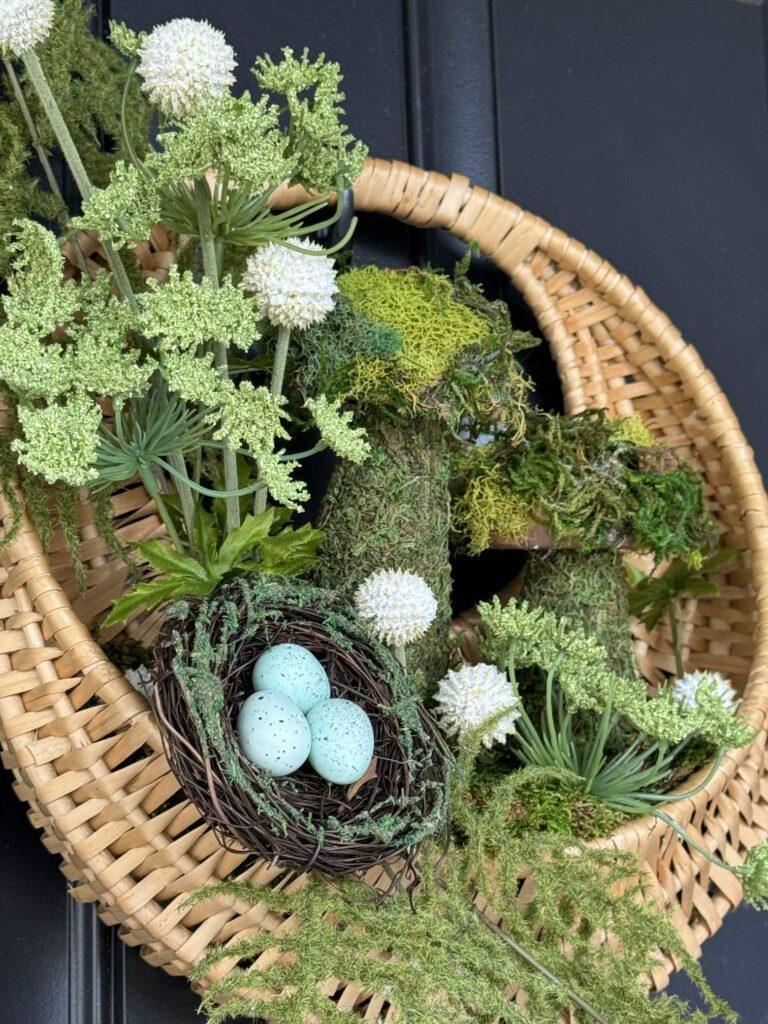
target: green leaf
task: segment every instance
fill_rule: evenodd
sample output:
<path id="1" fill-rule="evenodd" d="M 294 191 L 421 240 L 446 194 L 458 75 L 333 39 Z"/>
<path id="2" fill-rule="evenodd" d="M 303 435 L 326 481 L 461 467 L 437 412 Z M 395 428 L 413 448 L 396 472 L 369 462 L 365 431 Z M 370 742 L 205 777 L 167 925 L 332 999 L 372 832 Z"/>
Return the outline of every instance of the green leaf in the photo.
<path id="1" fill-rule="evenodd" d="M 137 550 L 144 556 L 155 570 L 168 574 L 174 574 L 191 576 L 200 579 L 205 579 L 209 576 L 202 565 L 195 559 L 172 548 L 158 541 L 146 541 L 136 545 Z"/>
<path id="2" fill-rule="evenodd" d="M 198 502 L 196 506 L 195 529 L 195 541 L 200 557 L 200 561 L 208 573 L 212 574 L 214 570 L 219 539 L 219 531 L 215 516 L 206 510 Z"/>
<path id="3" fill-rule="evenodd" d="M 217 570 L 223 574 L 232 570 L 237 564 L 245 559 L 256 548 L 266 540 L 273 525 L 274 517 L 274 509 L 268 509 L 257 516 L 248 515 L 240 526 L 228 534 L 217 553 Z"/>
<path id="4" fill-rule="evenodd" d="M 297 530 L 287 529 L 276 535 L 265 539 L 261 544 L 260 571 L 282 575 L 290 575 L 300 572 L 316 561 L 318 549 L 324 538 L 324 532 L 305 524 Z"/>
<path id="5" fill-rule="evenodd" d="M 174 597 L 181 595 L 177 593 L 179 581 L 169 577 L 138 584 L 132 591 L 117 600 L 109 614 L 103 621 L 102 626 L 105 628 L 127 620 L 131 614 L 143 606 L 150 610 L 160 604 Z"/>

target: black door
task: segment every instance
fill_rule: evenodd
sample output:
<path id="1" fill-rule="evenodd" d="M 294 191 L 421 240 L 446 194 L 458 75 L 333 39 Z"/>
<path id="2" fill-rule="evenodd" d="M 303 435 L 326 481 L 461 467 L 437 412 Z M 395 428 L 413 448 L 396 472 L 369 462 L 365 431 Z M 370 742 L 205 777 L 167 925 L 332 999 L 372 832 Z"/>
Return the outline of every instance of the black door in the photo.
<path id="1" fill-rule="evenodd" d="M 768 405 L 762 392 L 768 349 L 768 139 L 765 0 L 227 0 L 101 0 L 98 23 L 117 17 L 139 30 L 176 16 L 204 17 L 226 32 L 240 59 L 241 86 L 254 55 L 288 45 L 326 51 L 345 68 L 350 126 L 378 154 L 446 171 L 457 170 L 544 216 L 608 258 L 648 292 L 699 350 L 724 387 L 763 466 L 768 465 Z M 54 858 L 44 850 L 3 772 L 0 788 L 0 1024 L 195 1024 L 196 1001 L 183 981 L 150 969 L 97 921 L 93 908 L 71 902 Z M 768 940 L 768 919 L 741 909 L 705 948 L 704 967 L 716 990 L 740 1010 L 747 1024 L 768 1023 L 768 979 L 759 968 Z M 385 225 L 373 218 L 361 227 L 359 255 L 392 263 L 453 258 L 452 240 Z M 530 326 L 530 317 L 511 295 L 521 325 Z M 547 376 L 545 358 L 535 369 Z"/>

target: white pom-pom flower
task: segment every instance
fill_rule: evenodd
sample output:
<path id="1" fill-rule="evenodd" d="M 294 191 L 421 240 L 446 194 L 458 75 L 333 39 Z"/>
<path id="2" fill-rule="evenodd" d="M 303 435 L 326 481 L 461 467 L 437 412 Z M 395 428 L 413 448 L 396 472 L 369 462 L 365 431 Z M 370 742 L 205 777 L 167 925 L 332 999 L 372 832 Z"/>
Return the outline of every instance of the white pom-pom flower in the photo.
<path id="1" fill-rule="evenodd" d="M 375 637 L 385 643 L 395 646 L 402 646 L 418 639 L 426 633 L 437 615 L 437 601 L 432 591 L 423 578 L 409 571 L 397 570 L 377 570 L 360 585 L 355 594 L 355 605 L 360 616 L 367 621 Z"/>
<path id="2" fill-rule="evenodd" d="M 685 709 L 694 711 L 698 706 L 698 696 L 700 687 L 704 685 L 705 689 L 717 697 L 725 708 L 729 710 L 734 710 L 738 702 L 737 694 L 730 681 L 720 673 L 711 671 L 693 671 L 685 674 L 674 681 L 671 691 Z"/>
<path id="3" fill-rule="evenodd" d="M 193 113 L 201 101 L 223 96 L 234 82 L 233 70 L 237 63 L 233 49 L 226 41 L 224 34 L 206 22 L 180 17 L 157 27 L 143 40 L 138 50 L 140 61 L 137 70 L 144 80 L 142 88 L 163 113 L 172 118 L 184 117 Z"/>
<path id="4" fill-rule="evenodd" d="M 448 735 L 454 735 L 460 738 L 495 718 L 482 737 L 482 742 L 488 749 L 496 743 L 503 743 L 508 735 L 515 732 L 515 723 L 520 714 L 519 710 L 520 698 L 506 675 L 493 665 L 482 663 L 475 665 L 466 665 L 457 670 L 450 670 L 439 685 L 435 700 L 441 725 Z"/>
<path id="5" fill-rule="evenodd" d="M 20 56 L 47 38 L 51 28 L 54 14 L 54 0 L 0 0 L 0 48 L 13 54 Z"/>
<path id="6" fill-rule="evenodd" d="M 317 243 L 297 238 L 289 238 L 290 244 L 304 251 L 299 251 L 273 242 L 261 247 L 248 258 L 244 282 L 247 290 L 255 294 L 262 314 L 276 326 L 303 329 L 324 319 L 333 307 L 333 296 L 338 290 L 335 279 L 336 273 L 333 261 Z"/>

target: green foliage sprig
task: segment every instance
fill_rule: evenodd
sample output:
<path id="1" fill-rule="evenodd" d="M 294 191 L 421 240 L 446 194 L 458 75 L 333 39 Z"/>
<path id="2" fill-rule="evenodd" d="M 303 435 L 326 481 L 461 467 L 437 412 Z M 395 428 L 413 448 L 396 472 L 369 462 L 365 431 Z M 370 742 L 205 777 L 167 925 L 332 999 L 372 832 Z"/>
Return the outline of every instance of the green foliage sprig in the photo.
<path id="1" fill-rule="evenodd" d="M 716 526 L 705 506 L 701 477 L 663 446 L 658 446 L 636 416 L 609 420 L 603 410 L 589 410 L 570 418 L 529 410 L 523 443 L 509 443 L 504 435 L 485 445 L 465 445 L 457 459 L 463 481 L 456 507 L 457 528 L 474 554 L 484 549 L 493 534 L 524 541 L 528 531 L 538 524 L 549 529 L 556 541 L 586 549 L 613 547 L 628 541 L 638 550 L 652 552 L 659 559 L 713 545 L 716 539 Z"/>
<path id="2" fill-rule="evenodd" d="M 314 562 L 323 534 L 306 524 L 295 530 L 286 524 L 290 514 L 272 507 L 257 516 L 248 515 L 239 527 L 223 536 L 215 515 L 200 507 L 197 511 L 197 527 L 194 540 L 198 557 L 192 557 L 155 540 L 137 544 L 135 549 L 159 575 L 149 581 L 141 582 L 130 592 L 117 600 L 103 623 L 104 627 L 125 621 L 141 608 L 149 610 L 174 599 L 211 594 L 222 582 L 231 577 L 256 573 L 291 575 L 301 572 Z"/>

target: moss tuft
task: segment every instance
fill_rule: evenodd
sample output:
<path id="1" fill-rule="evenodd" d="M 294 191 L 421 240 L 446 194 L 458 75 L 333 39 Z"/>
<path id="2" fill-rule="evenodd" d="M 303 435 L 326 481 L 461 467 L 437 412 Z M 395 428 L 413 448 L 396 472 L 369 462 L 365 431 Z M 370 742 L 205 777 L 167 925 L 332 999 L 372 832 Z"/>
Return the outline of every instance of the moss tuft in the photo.
<path id="1" fill-rule="evenodd" d="M 613 551 L 584 552 L 563 550 L 543 553 L 533 553 L 526 564 L 521 597 L 527 600 L 530 608 L 541 608 L 569 621 L 597 640 L 607 653 L 609 667 L 619 675 L 636 675 L 622 556 Z"/>

